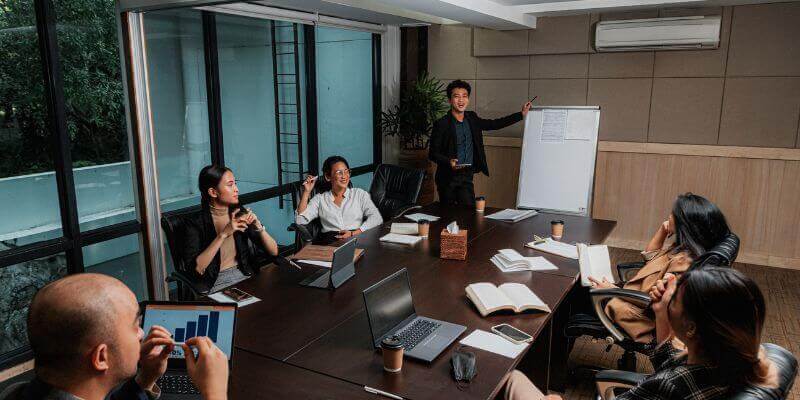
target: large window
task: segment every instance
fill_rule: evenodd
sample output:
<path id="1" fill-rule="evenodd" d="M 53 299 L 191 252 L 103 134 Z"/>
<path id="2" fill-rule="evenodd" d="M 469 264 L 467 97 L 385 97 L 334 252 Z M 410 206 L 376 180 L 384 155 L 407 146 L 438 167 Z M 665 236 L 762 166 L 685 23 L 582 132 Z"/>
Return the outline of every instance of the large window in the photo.
<path id="1" fill-rule="evenodd" d="M 16 0 L 0 2 L 0 149 L 0 205 L 5 211 L 0 222 L 0 341 L 0 368 L 27 356 L 25 319 L 31 296 L 43 285 L 69 273 L 92 271 L 116 276 L 128 285 L 141 300 L 148 299 L 149 290 L 139 249 L 140 233 L 134 202 L 133 179 L 126 125 L 114 0 Z"/>

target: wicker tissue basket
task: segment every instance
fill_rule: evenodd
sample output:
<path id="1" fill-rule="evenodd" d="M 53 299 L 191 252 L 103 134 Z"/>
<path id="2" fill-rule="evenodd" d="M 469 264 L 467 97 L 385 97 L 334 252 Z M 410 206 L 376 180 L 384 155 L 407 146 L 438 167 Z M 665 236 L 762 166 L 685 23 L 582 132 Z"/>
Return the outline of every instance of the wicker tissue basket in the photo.
<path id="1" fill-rule="evenodd" d="M 467 250 L 467 244 L 468 230 L 461 230 L 456 234 L 451 234 L 444 228 L 441 233 L 441 240 L 440 245 L 441 249 L 440 258 L 445 259 L 466 260 Z"/>

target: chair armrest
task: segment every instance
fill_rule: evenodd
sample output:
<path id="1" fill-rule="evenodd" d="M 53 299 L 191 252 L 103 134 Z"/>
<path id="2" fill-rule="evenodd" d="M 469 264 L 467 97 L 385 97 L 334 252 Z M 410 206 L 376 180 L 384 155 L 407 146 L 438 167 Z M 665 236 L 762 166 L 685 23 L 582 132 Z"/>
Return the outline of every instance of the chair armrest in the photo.
<path id="1" fill-rule="evenodd" d="M 191 278 L 186 274 L 182 272 L 178 271 L 173 271 L 167 279 L 168 282 L 175 281 L 185 285 L 190 289 L 195 296 L 207 296 L 210 291 L 210 287 L 206 284 L 202 282 L 198 282 Z"/>
<path id="2" fill-rule="evenodd" d="M 313 241 L 313 235 L 305 225 L 295 223 L 291 223 L 287 229 L 287 231 L 294 231 L 298 233 L 302 241 L 307 243 Z"/>
<path id="3" fill-rule="evenodd" d="M 399 218 L 407 212 L 413 210 L 421 208 L 421 206 L 412 204 L 408 204 L 410 205 L 403 206 L 393 210 L 392 214 L 391 219 Z"/>
<path id="4" fill-rule="evenodd" d="M 598 393 L 601 399 L 606 400 L 612 400 L 615 398 L 614 391 L 616 389 L 624 389 L 633 387 L 646 378 L 647 375 L 635 372 L 615 370 L 605 370 L 597 372 L 595 379 Z"/>
<path id="5" fill-rule="evenodd" d="M 627 263 L 621 263 L 617 265 L 617 269 L 618 277 L 621 283 L 625 283 L 629 281 L 645 264 L 644 262 L 631 262 Z"/>
<path id="6" fill-rule="evenodd" d="M 650 297 L 639 291 L 624 289 L 613 288 L 611 289 L 590 289 L 590 297 L 595 311 L 602 324 L 607 328 L 616 341 L 622 341 L 626 339 L 627 335 L 619 329 L 605 312 L 605 304 L 613 298 L 621 298 L 627 301 L 643 308 L 647 308 L 650 304 Z"/>

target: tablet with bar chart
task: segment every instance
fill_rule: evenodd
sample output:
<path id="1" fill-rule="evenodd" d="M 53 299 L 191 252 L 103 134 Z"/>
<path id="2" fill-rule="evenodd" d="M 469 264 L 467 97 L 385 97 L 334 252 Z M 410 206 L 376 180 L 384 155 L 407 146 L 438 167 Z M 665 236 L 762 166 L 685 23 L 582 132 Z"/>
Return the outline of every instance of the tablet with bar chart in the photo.
<path id="1" fill-rule="evenodd" d="M 212 340 L 230 359 L 232 350 L 236 308 L 236 305 L 215 304 L 146 303 L 143 318 L 143 329 L 146 335 L 154 324 L 165 328 L 171 333 L 175 342 L 180 344 L 196 336 L 205 336 Z M 183 349 L 179 346 L 175 346 L 170 358 L 184 358 Z"/>

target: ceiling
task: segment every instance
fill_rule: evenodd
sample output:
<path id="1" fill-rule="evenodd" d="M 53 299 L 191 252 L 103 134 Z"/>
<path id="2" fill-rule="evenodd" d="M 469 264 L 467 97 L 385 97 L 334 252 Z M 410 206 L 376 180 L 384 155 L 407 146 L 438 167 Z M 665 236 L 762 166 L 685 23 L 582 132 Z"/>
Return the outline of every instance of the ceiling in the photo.
<path id="1" fill-rule="evenodd" d="M 776 2 L 776 0 L 264 0 L 257 3 L 304 11 L 313 12 L 344 18 L 376 23 L 404 25 L 410 25 L 422 23 L 443 24 L 460 23 L 500 30 L 526 29 L 535 28 L 537 16 L 578 14 L 594 12 L 622 11 L 669 7 L 699 7 Z"/>

